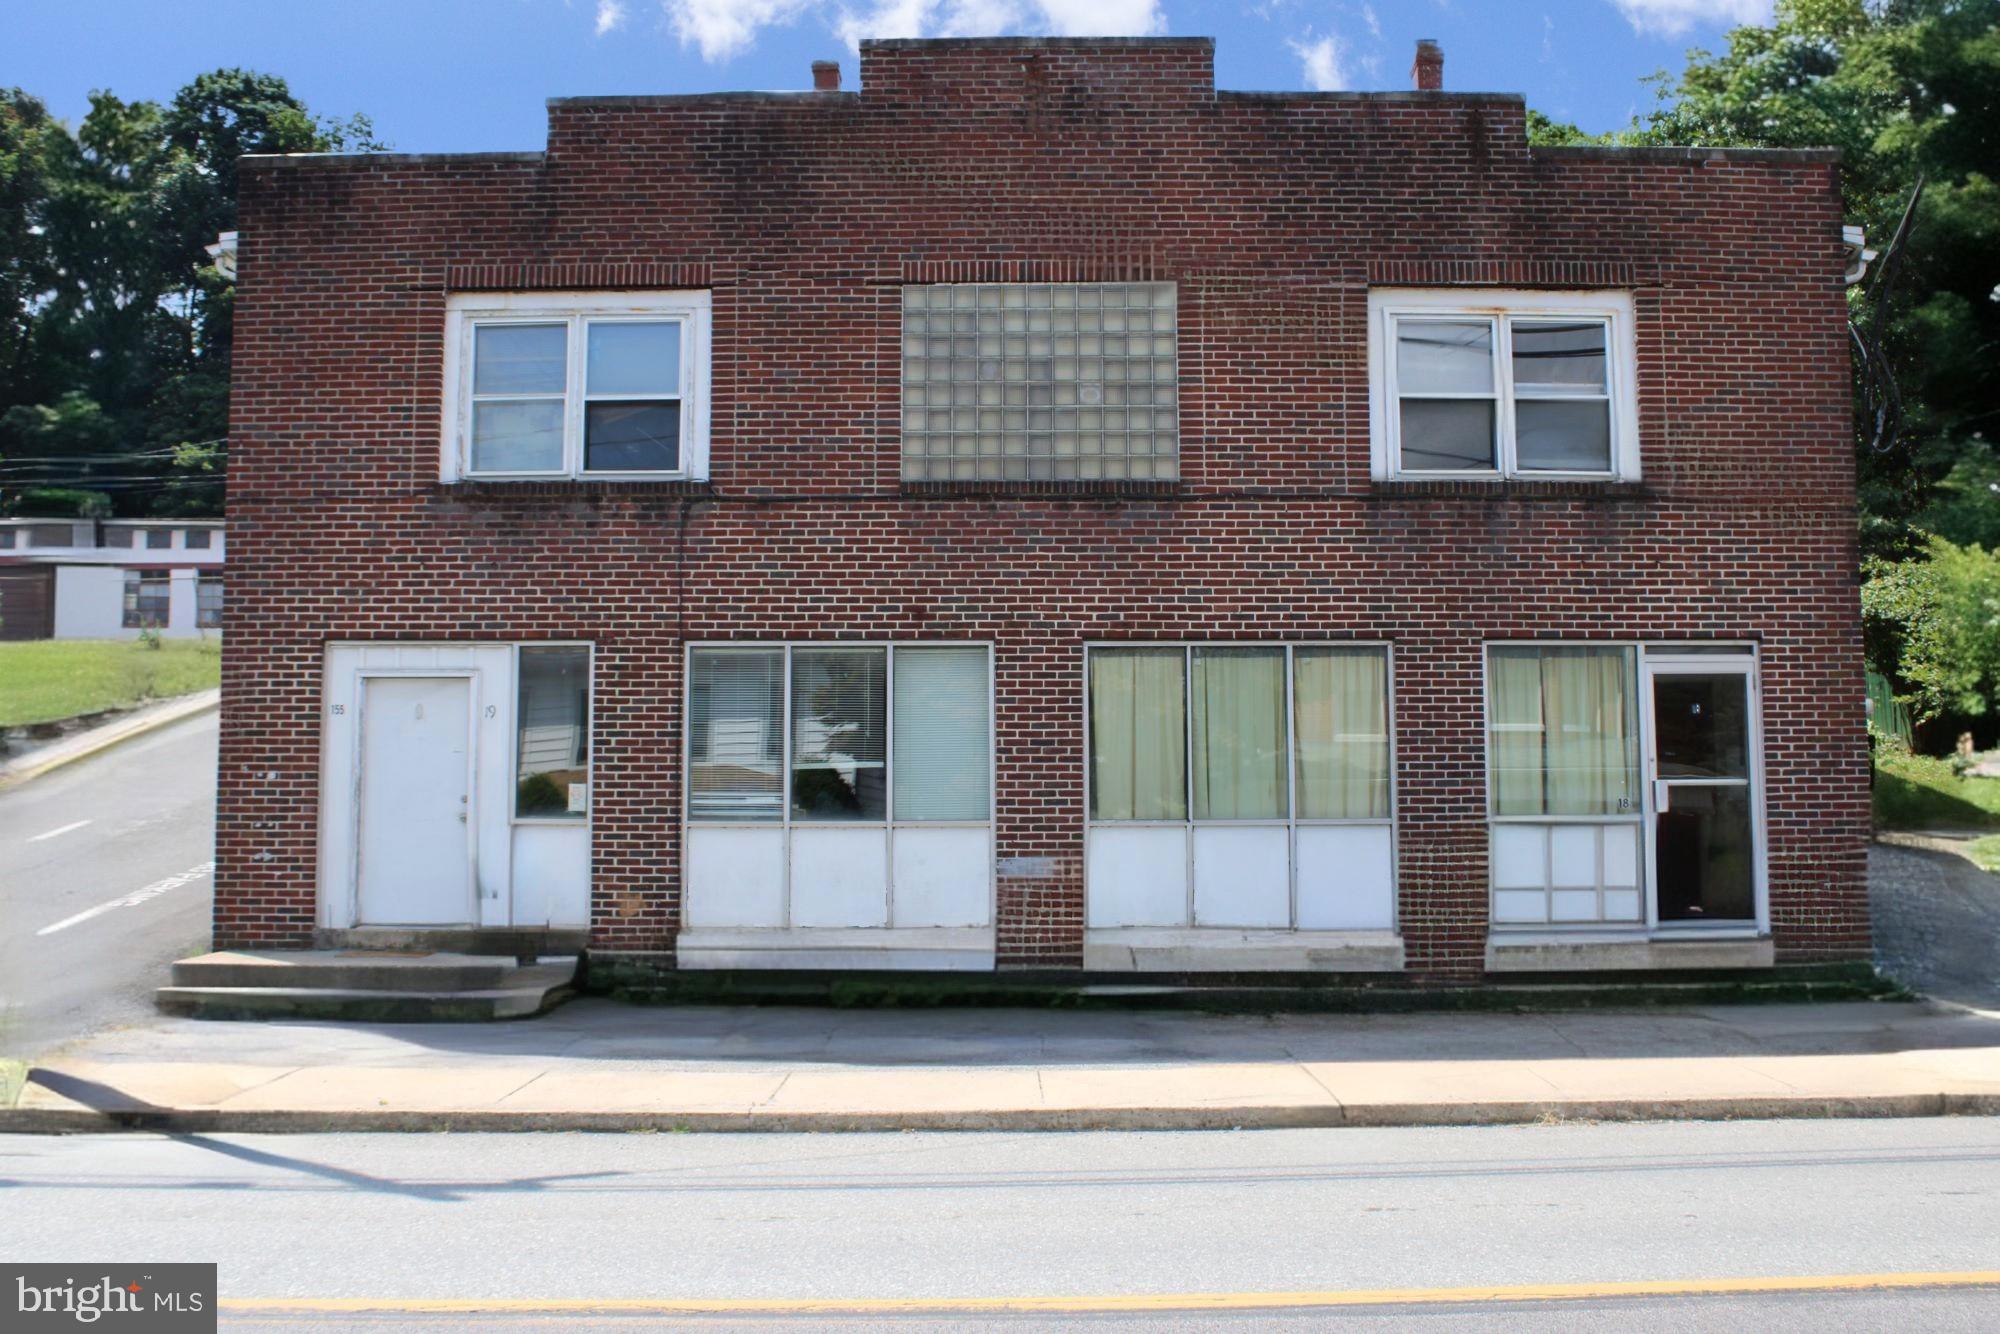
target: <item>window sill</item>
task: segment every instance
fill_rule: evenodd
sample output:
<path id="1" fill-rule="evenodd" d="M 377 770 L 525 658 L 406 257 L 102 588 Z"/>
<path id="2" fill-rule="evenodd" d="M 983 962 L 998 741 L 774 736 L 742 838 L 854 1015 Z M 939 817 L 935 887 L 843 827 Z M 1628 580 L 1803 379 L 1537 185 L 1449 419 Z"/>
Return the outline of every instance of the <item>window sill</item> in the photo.
<path id="1" fill-rule="evenodd" d="M 1090 928 L 1085 931 L 1084 966 L 1087 971 L 1154 973 L 1209 972 L 1400 972 L 1404 967 L 1404 946 L 1394 930 L 1297 930 L 1207 927 L 1171 928 Z"/>
<path id="2" fill-rule="evenodd" d="M 546 499 L 572 500 L 582 498 L 623 496 L 708 498 L 715 494 L 712 484 L 705 480 L 679 479 L 641 480 L 593 480 L 551 478 L 519 481 L 468 479 L 434 483 L 436 496 L 457 500 L 501 500 Z"/>
<path id="3" fill-rule="evenodd" d="M 1007 480 L 988 479 L 906 481 L 900 482 L 900 494 L 907 497 L 1007 496 L 1012 497 L 1089 498 L 1113 496 L 1152 498 L 1172 497 L 1181 493 L 1182 483 L 1176 480 L 1126 479 Z"/>
<path id="4" fill-rule="evenodd" d="M 1650 494 L 1645 482 L 1612 479 L 1446 478 L 1435 479 L 1402 477 L 1372 480 L 1369 495 L 1386 499 L 1446 497 L 1486 500 L 1544 499 L 1598 499 L 1629 501 L 1644 499 Z"/>
<path id="5" fill-rule="evenodd" d="M 1528 932 L 1494 927 L 1486 947 L 1485 969 L 1490 973 L 1527 973 L 1762 969 L 1774 966 L 1774 944 L 1768 936 L 1647 934 L 1644 928 L 1625 930 L 1598 928 L 1567 933 L 1540 928 Z"/>
<path id="6" fill-rule="evenodd" d="M 745 969 L 790 970 L 990 971 L 994 968 L 996 932 L 991 926 L 956 928 L 774 928 L 684 929 L 676 939 L 677 966 L 689 970 Z"/>

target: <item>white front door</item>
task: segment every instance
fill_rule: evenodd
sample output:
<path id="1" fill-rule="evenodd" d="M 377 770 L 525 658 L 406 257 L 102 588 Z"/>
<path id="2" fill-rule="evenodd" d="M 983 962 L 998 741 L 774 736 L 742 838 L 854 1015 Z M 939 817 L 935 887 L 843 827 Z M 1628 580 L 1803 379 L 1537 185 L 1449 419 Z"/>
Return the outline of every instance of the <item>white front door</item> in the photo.
<path id="1" fill-rule="evenodd" d="M 470 764 L 471 680 L 467 677 L 372 676 L 362 680 L 358 834 L 358 920 L 363 925 L 467 925 L 475 923 L 470 832 Z"/>

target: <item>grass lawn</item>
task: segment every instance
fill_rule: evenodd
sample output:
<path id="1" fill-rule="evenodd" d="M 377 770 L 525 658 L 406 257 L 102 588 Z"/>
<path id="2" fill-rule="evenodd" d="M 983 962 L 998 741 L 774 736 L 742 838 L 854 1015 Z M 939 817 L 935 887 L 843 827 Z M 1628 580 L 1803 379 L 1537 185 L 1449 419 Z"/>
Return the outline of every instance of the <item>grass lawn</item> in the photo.
<path id="1" fill-rule="evenodd" d="M 219 683 L 220 643 L 215 640 L 170 640 L 153 649 L 138 641 L 50 640 L 0 643 L 0 727 L 55 720 L 213 688 Z"/>
<path id="2" fill-rule="evenodd" d="M 1873 795 L 1874 820 L 1878 828 L 1915 830 L 1940 829 L 2000 831 L 2000 779 L 1957 776 L 1947 760 L 1924 756 L 1884 756 L 1878 760 Z M 2000 840 L 1994 840 L 1990 856 L 2000 863 Z"/>

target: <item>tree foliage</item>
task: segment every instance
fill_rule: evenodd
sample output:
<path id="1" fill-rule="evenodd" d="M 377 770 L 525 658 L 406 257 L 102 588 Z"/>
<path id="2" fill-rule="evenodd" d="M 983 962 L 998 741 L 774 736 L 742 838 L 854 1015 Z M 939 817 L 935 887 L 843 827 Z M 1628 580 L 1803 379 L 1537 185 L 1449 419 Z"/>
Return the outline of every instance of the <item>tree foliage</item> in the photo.
<path id="1" fill-rule="evenodd" d="M 1920 176 L 1926 183 L 1900 282 L 1886 315 L 1885 348 L 1909 413 L 1898 443 L 1885 453 L 1870 450 L 1857 420 L 1861 536 L 1871 580 L 1890 582 L 1871 592 L 1871 664 L 1902 681 L 1926 710 L 1984 713 L 1984 686 L 1952 685 L 1931 652 L 1948 640 L 1964 653 L 2000 649 L 1977 623 L 1947 636 L 1936 617 L 1978 614 L 1976 599 L 1945 595 L 1923 567 L 1945 559 L 1952 589 L 1970 587 L 1972 567 L 2000 547 L 2000 458 L 1992 439 L 2000 424 L 2000 0 L 1780 0 L 1772 25 L 1735 28 L 1722 52 L 1692 51 L 1680 73 L 1655 75 L 1656 106 L 1629 128 L 1596 141 L 1628 143 L 1839 148 L 1846 219 L 1864 225 L 1872 244 L 1886 245 Z M 1544 143 L 1589 141 L 1572 127 L 1534 118 L 1530 135 Z M 1991 682 L 2000 655 L 1980 663 L 1961 661 L 1948 670 Z M 1926 618 L 1889 614 L 1920 593 L 1935 594 Z M 1873 289 L 1861 288 L 1850 297 L 1856 318 L 1871 321 Z"/>
<path id="2" fill-rule="evenodd" d="M 226 432 L 232 286 L 214 267 L 205 248 L 236 224 L 237 160 L 242 154 L 379 149 L 366 118 L 332 121 L 314 117 L 278 77 L 230 68 L 201 75 L 164 105 L 93 93 L 88 114 L 73 129 L 54 120 L 39 100 L 20 89 L 0 90 L 0 505 L 17 512 L 89 505 L 125 514 L 215 513 L 221 508 L 219 453 Z"/>

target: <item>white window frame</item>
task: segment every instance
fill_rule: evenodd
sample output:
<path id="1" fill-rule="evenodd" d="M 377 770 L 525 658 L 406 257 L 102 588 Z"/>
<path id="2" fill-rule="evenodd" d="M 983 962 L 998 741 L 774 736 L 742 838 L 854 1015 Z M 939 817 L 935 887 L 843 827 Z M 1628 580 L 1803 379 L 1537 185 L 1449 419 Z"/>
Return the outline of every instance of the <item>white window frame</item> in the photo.
<path id="1" fill-rule="evenodd" d="M 1757 939 L 1770 934 L 1769 875 L 1769 835 L 1763 725 L 1762 654 L 1754 641 L 1720 641 L 1536 639 L 1489 639 L 1481 642 L 1480 716 L 1485 788 L 1484 816 L 1490 836 L 1499 825 L 1638 825 L 1640 920 L 1634 922 L 1506 923 L 1489 916 L 1488 933 L 1495 938 L 1611 934 L 1656 939 Z M 1573 816 L 1534 815 L 1502 816 L 1495 813 L 1492 734 L 1491 650 L 1523 647 L 1633 650 L 1633 688 L 1638 692 L 1639 762 L 1638 771 L 1640 802 L 1635 815 Z M 1754 851 L 1752 860 L 1754 919 L 1712 923 L 1662 922 L 1658 915 L 1655 863 L 1658 807 L 1657 746 L 1653 704 L 1654 665 L 1662 669 L 1740 671 L 1746 676 L 1748 766 Z M 1488 914 L 1496 903 L 1493 857 L 1488 853 Z"/>
<path id="2" fill-rule="evenodd" d="M 1375 289 L 1369 293 L 1371 476 L 1378 480 L 1638 480 L 1640 475 L 1634 306 L 1630 293 L 1615 291 L 1545 291 L 1506 289 Z M 1401 463 L 1400 392 L 1396 372 L 1397 324 L 1402 318 L 1437 319 L 1452 318 L 1489 322 L 1493 328 L 1494 396 L 1496 403 L 1496 467 L 1450 470 L 1405 470 Z M 1593 319 L 1607 324 L 1607 385 L 1610 401 L 1611 467 L 1607 470 L 1524 469 L 1517 466 L 1510 320 Z"/>
<path id="3" fill-rule="evenodd" d="M 711 296 L 707 290 L 451 294 L 447 299 L 444 363 L 445 386 L 440 463 L 440 480 L 544 480 L 623 481 L 706 480 L 708 473 Z M 587 322 L 676 320 L 682 324 L 680 398 L 682 410 L 679 468 L 671 470 L 619 471 L 584 469 L 583 426 L 587 391 L 585 356 Z M 473 335 L 478 325 L 566 323 L 568 325 L 568 358 L 564 397 L 564 450 L 561 468 L 527 471 L 476 471 L 471 466 Z M 645 395 L 619 394 L 617 401 L 641 400 Z"/>

